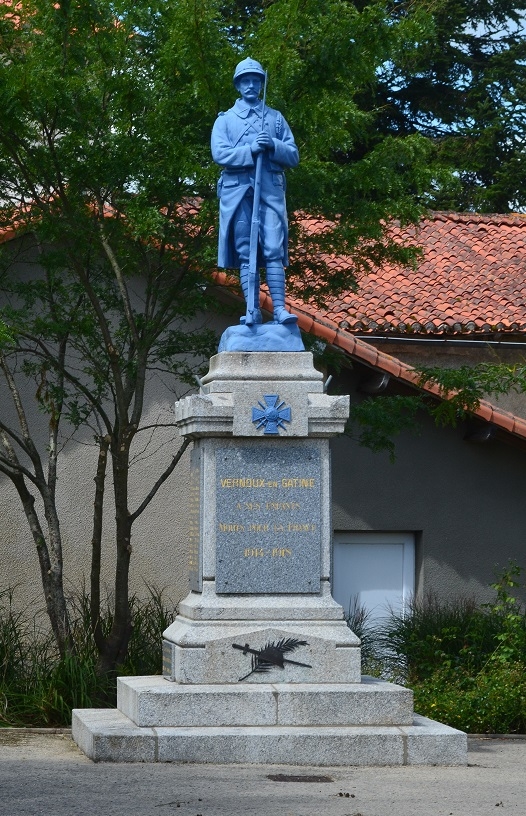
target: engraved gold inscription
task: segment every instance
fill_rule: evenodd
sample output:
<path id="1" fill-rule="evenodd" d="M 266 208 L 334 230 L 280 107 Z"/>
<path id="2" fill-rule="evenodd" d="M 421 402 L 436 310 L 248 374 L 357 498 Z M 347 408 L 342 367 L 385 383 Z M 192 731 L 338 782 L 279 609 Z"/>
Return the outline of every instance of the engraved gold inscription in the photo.
<path id="1" fill-rule="evenodd" d="M 314 488 L 316 485 L 316 480 L 313 478 L 282 478 L 281 483 L 282 488 Z"/>
<path id="2" fill-rule="evenodd" d="M 288 532 L 300 533 L 307 532 L 316 532 L 316 525 L 311 523 L 288 523 L 287 528 Z"/>
<path id="3" fill-rule="evenodd" d="M 268 502 L 268 500 L 265 504 L 265 509 L 277 512 L 297 511 L 297 510 L 301 509 L 301 504 L 297 502 Z"/>
<path id="4" fill-rule="evenodd" d="M 239 478 L 221 478 L 220 481 L 221 488 L 254 488 L 258 489 L 265 488 L 300 488 L 311 489 L 316 487 L 316 478 L 287 478 L 283 477 L 280 482 L 263 478 L 247 477 L 248 478 L 241 477 Z"/>
<path id="5" fill-rule="evenodd" d="M 221 478 L 221 488 L 261 488 L 266 486 L 265 478 Z"/>
<path id="6" fill-rule="evenodd" d="M 262 510 L 277 512 L 294 512 L 301 509 L 301 504 L 298 502 L 270 502 L 268 501 L 264 503 L 249 501 L 245 502 L 237 502 L 235 506 L 237 511 L 248 512 L 258 512 Z"/>
<path id="7" fill-rule="evenodd" d="M 244 557 L 253 557 L 257 558 L 260 557 L 264 557 L 266 552 L 263 548 L 245 548 L 244 553 Z"/>
<path id="8" fill-rule="evenodd" d="M 230 445 L 216 449 L 214 512 L 203 515 L 205 521 L 215 515 L 216 587 L 220 593 L 234 594 L 238 593 L 293 592 L 313 592 L 319 590 L 320 552 L 322 533 L 322 496 L 323 486 L 321 456 L 316 442 L 282 444 L 270 439 L 268 444 L 243 443 L 232 450 Z M 200 536 L 209 536 L 208 521 Z"/>
<path id="9" fill-rule="evenodd" d="M 311 523 L 290 523 L 285 524 L 273 523 L 254 523 L 245 524 L 222 522 L 218 522 L 219 532 L 236 534 L 237 533 L 283 533 L 287 532 L 292 533 L 311 533 L 316 531 L 316 525 Z"/>

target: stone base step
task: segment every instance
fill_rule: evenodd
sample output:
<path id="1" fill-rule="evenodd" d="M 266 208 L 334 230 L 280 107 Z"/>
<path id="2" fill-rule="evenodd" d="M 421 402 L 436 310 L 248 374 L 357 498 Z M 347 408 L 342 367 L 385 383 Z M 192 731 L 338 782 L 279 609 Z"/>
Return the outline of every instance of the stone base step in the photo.
<path id="1" fill-rule="evenodd" d="M 214 764 L 258 763 L 263 765 L 372 766 L 401 765 L 465 765 L 467 761 L 467 736 L 461 732 L 415 714 L 412 725 L 398 726 L 359 726 L 315 727 L 259 726 L 237 727 L 172 727 L 150 728 L 138 726 L 116 709 L 80 709 L 73 711 L 72 726 L 73 738 L 82 751 L 94 761 L 131 762 L 168 762 Z"/>
<path id="2" fill-rule="evenodd" d="M 365 676 L 361 683 L 306 684 L 302 683 L 232 684 L 203 684 L 185 685 L 174 683 L 160 676 L 143 677 L 119 677 L 118 682 L 117 708 L 137 725 L 143 727 L 189 727 L 270 726 L 328 726 L 411 725 L 413 714 L 413 695 L 410 689 Z"/>

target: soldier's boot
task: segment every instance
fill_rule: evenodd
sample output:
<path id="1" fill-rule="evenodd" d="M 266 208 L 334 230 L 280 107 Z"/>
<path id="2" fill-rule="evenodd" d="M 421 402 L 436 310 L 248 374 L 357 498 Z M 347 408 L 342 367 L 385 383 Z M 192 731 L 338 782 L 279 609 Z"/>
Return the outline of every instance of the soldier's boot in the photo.
<path id="1" fill-rule="evenodd" d="M 283 324 L 289 324 L 296 323 L 298 319 L 297 316 L 289 312 L 285 307 L 285 278 L 283 266 L 280 264 L 271 264 L 266 267 L 266 281 L 269 288 L 273 305 L 274 317 L 274 321 Z"/>
<path id="2" fill-rule="evenodd" d="M 261 311 L 256 303 L 256 299 L 259 295 L 259 273 L 256 273 L 256 277 L 254 283 L 254 308 L 252 312 L 252 316 L 244 315 L 240 318 L 240 323 L 245 325 L 262 324 L 262 315 Z M 240 269 L 240 281 L 245 300 L 248 307 L 249 287 L 248 283 L 249 279 L 249 269 L 248 265 L 242 265 Z"/>

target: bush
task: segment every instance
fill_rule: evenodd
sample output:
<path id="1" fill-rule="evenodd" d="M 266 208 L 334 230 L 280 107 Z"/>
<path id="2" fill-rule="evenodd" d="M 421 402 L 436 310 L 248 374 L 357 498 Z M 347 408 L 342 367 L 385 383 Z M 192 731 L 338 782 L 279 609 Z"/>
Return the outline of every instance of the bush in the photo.
<path id="1" fill-rule="evenodd" d="M 356 597 L 351 599 L 348 611 L 345 615 L 345 619 L 348 626 L 352 631 L 361 641 L 361 649 L 362 673 L 368 674 L 372 674 L 378 667 L 376 643 L 376 627 L 371 623 L 370 614 L 365 607 L 359 604 Z"/>
<path id="2" fill-rule="evenodd" d="M 450 671 L 438 671 L 424 681 L 413 683 L 415 708 L 419 713 L 469 733 L 526 733 L 526 664 L 521 662 L 512 663 L 507 665 L 492 662 L 474 676 L 464 672 L 456 674 Z"/>
<path id="3" fill-rule="evenodd" d="M 347 622 L 362 639 L 368 672 L 411 687 L 414 692 L 415 708 L 419 713 L 471 733 L 491 733 L 526 732 L 526 613 L 513 593 L 520 585 L 521 568 L 511 562 L 491 586 L 497 595 L 492 603 L 479 605 L 472 599 L 460 599 L 446 604 L 429 595 L 423 602 L 413 601 L 405 615 L 392 614 L 380 629 L 367 624 L 366 611 L 354 607 Z"/>
<path id="4" fill-rule="evenodd" d="M 437 672 L 449 669 L 463 670 L 469 673 L 475 673 L 481 669 L 498 645 L 496 639 L 502 631 L 502 621 L 487 610 L 479 606 L 471 599 L 460 599 L 446 603 L 440 602 L 434 596 L 428 596 L 423 602 L 413 600 L 405 616 L 392 615 L 377 637 L 391 654 L 392 668 L 410 684 L 431 677 Z"/>
<path id="5" fill-rule="evenodd" d="M 72 708 L 114 707 L 116 703 L 116 675 L 99 675 L 96 670 L 97 655 L 91 632 L 89 609 L 89 597 L 84 593 L 72 598 L 70 604 L 75 653 L 61 658 L 57 653 L 53 636 L 37 631 L 35 623 L 13 608 L 13 592 L 9 590 L 0 593 L 0 726 L 68 726 L 71 721 Z M 175 610 L 166 607 L 161 593 L 149 587 L 149 597 L 145 602 L 135 597 L 131 599 L 132 633 L 126 659 L 118 669 L 119 675 L 160 674 L 162 670 L 161 633 L 174 620 Z M 111 626 L 111 613 L 107 604 L 102 623 L 104 630 Z"/>

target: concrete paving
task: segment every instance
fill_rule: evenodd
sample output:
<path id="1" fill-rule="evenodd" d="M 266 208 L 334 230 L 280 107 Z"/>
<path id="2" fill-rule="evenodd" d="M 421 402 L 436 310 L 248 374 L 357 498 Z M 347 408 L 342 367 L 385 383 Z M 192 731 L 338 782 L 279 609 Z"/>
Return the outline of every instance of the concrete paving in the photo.
<path id="1" fill-rule="evenodd" d="M 467 767 L 446 767 L 414 766 L 374 768 L 316 768 L 287 766 L 154 764 L 95 764 L 80 752 L 67 732 L 31 732 L 15 729 L 0 729 L 0 816 L 205 816 L 391 816 L 497 816 L 503 808 L 503 814 L 526 814 L 526 739 L 469 738 L 469 763 Z"/>

